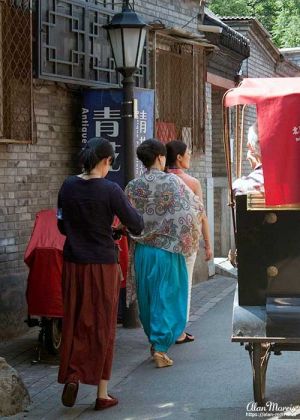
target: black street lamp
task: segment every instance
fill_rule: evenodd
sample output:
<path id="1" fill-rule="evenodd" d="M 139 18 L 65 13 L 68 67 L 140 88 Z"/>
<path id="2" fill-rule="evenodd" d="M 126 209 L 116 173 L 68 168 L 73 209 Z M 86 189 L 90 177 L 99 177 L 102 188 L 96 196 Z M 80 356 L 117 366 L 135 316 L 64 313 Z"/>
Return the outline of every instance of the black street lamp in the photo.
<path id="1" fill-rule="evenodd" d="M 129 5 L 129 0 L 123 1 L 122 12 L 115 15 L 109 24 L 103 27 L 107 30 L 115 62 L 116 68 L 123 76 L 122 84 L 124 91 L 122 107 L 122 119 L 124 131 L 124 153 L 125 175 L 125 185 L 135 177 L 135 150 L 133 126 L 134 118 L 134 88 L 135 84 L 134 77 L 134 73 L 139 69 L 145 41 L 146 35 L 146 25 L 138 16 Z M 126 307 L 125 318 L 123 324 L 124 327 L 136 327 L 140 326 L 137 314 L 137 305 L 135 301 L 128 309 Z"/>
<path id="2" fill-rule="evenodd" d="M 134 99 L 134 94 L 133 89 L 135 85 L 133 76 L 140 66 L 146 35 L 146 25 L 129 5 L 129 0 L 123 2 L 122 12 L 115 15 L 109 24 L 103 27 L 107 30 L 115 62 L 116 68 L 123 76 L 122 84 L 124 89 L 124 98 L 122 106 L 122 117 L 124 129 L 125 159 L 125 184 L 135 177 L 135 148 L 133 134 L 133 127 L 134 109 L 133 105 Z"/>

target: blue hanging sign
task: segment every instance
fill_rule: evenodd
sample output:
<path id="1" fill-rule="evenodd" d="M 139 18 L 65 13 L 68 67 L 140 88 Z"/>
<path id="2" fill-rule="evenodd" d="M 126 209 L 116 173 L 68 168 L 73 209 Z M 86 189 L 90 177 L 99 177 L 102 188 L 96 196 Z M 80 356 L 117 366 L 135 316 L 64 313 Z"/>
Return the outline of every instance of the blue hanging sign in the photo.
<path id="1" fill-rule="evenodd" d="M 123 99 L 123 89 L 101 89 L 93 90 L 89 89 L 84 91 L 83 97 L 82 116 L 82 143 L 85 144 L 91 137 L 102 137 L 107 139 L 114 145 L 116 159 L 114 164 L 107 177 L 110 180 L 116 182 L 123 188 L 125 187 L 125 165 L 124 160 L 125 148 L 121 115 L 121 107 Z M 134 130 L 134 137 L 136 146 L 148 138 L 153 137 L 154 127 L 154 90 L 134 88 L 135 106 L 135 110 L 133 122 Z M 143 170 L 140 163 L 136 159 L 136 175 L 139 175 Z"/>

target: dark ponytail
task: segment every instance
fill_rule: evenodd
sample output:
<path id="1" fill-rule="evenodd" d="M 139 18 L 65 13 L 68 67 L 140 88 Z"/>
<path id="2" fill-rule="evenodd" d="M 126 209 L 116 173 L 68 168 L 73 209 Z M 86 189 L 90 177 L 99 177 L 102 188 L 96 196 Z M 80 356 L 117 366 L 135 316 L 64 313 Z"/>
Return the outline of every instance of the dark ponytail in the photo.
<path id="1" fill-rule="evenodd" d="M 183 142 L 180 140 L 172 140 L 166 144 L 167 154 L 166 166 L 169 167 L 174 167 L 176 164 L 177 156 L 178 154 L 182 156 L 184 155 L 187 149 L 187 145 Z"/>
<path id="2" fill-rule="evenodd" d="M 158 140 L 156 139 L 147 139 L 138 146 L 136 151 L 138 159 L 141 161 L 146 168 L 150 168 L 154 163 L 156 158 L 160 155 L 162 156 L 166 156 L 166 149 L 165 145 Z"/>
<path id="3" fill-rule="evenodd" d="M 110 142 L 106 139 L 94 137 L 89 140 L 86 144 L 82 150 L 79 155 L 79 161 L 88 175 L 94 167 L 103 159 L 111 157 L 112 161 L 111 163 L 112 165 L 115 158 L 114 149 Z"/>

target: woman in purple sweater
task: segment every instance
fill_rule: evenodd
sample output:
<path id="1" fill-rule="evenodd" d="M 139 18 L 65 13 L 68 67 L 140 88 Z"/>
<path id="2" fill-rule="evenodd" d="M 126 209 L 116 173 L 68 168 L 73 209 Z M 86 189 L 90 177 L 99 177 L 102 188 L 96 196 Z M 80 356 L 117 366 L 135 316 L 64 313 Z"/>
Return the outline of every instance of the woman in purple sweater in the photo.
<path id="1" fill-rule="evenodd" d="M 63 254 L 64 260 L 62 286 L 63 291 L 64 313 L 60 365 L 58 381 L 65 384 L 62 396 L 62 404 L 71 407 L 75 403 L 79 382 L 98 386 L 95 410 L 101 410 L 117 404 L 118 400 L 108 394 L 107 388 L 111 373 L 121 272 L 118 260 L 117 248 L 113 239 L 111 228 L 115 214 L 133 235 L 139 235 L 143 229 L 143 219 L 131 205 L 121 188 L 117 184 L 105 179 L 114 159 L 114 149 L 108 140 L 93 138 L 87 143 L 80 156 L 80 161 L 84 169 L 83 173 L 68 177 L 60 188 L 58 199 L 58 225 L 60 232 L 66 236 Z"/>

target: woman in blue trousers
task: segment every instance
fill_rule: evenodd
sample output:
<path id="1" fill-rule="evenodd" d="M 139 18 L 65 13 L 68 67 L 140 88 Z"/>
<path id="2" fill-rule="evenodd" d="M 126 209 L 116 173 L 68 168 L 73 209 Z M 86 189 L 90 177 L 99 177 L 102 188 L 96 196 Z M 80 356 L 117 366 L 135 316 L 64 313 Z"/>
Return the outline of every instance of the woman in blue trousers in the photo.
<path id="1" fill-rule="evenodd" d="M 173 362 L 167 354 L 169 348 L 183 332 L 186 323 L 187 309 L 188 278 L 185 257 L 195 252 L 199 245 L 203 207 L 196 195 L 175 175 L 164 172 L 166 160 L 166 147 L 156 139 L 150 139 L 143 142 L 137 149 L 137 155 L 146 168 L 145 174 L 127 184 L 126 193 L 133 206 L 142 214 L 145 227 L 141 236 L 137 237 L 131 235 L 135 243 L 134 258 L 134 274 L 141 321 L 145 332 L 151 345 L 151 352 L 157 367 L 173 366 Z"/>

